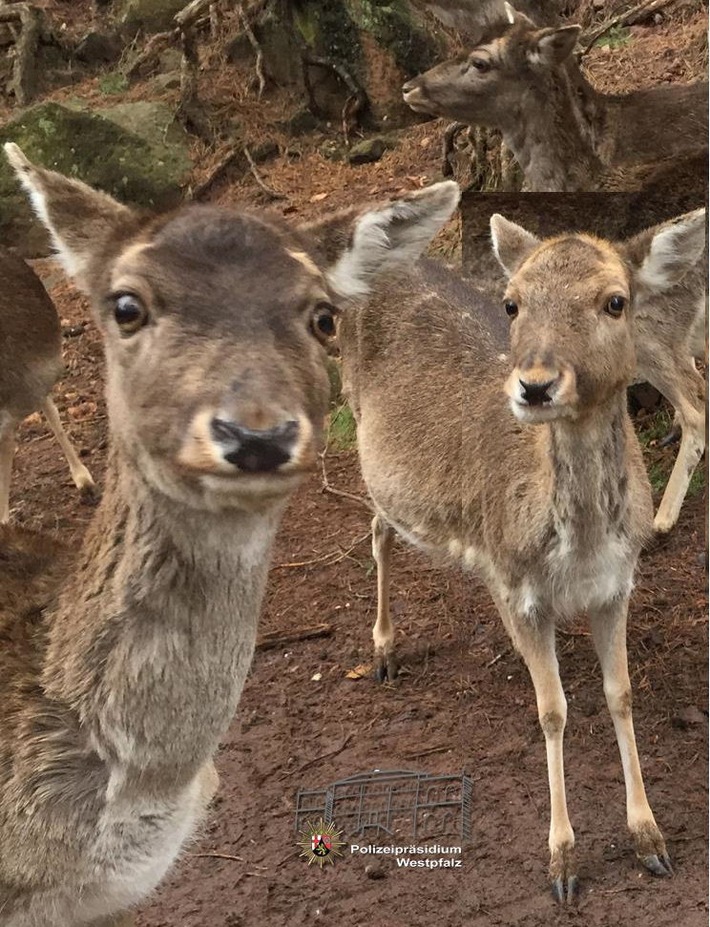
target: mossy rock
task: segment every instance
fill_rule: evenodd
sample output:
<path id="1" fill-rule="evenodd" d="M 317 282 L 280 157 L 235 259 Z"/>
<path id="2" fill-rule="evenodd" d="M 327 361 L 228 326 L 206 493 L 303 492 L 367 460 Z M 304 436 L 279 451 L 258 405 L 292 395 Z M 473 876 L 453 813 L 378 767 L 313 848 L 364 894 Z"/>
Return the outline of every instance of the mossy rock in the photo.
<path id="1" fill-rule="evenodd" d="M 46 103 L 30 108 L 0 129 L 0 143 L 15 141 L 31 160 L 108 192 L 123 202 L 156 209 L 171 208 L 181 200 L 181 184 L 190 166 L 186 145 L 168 107 L 150 103 L 124 104 L 97 112 L 89 112 L 53 103 Z M 12 171 L 4 158 L 0 158 L 0 242 L 16 246 L 27 256 L 37 256 L 47 252 L 47 239 L 33 215 Z"/>
<path id="2" fill-rule="evenodd" d="M 175 15 L 186 6 L 186 0 L 121 0 L 116 6 L 116 16 L 119 23 L 129 31 L 157 32 L 170 29 L 174 24 L 173 20 Z"/>

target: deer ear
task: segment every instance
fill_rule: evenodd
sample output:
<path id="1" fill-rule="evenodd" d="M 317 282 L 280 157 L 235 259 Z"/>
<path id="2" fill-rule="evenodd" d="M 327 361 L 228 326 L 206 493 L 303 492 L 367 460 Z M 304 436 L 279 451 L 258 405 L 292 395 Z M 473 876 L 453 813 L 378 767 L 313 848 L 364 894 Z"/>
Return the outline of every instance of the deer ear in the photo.
<path id="1" fill-rule="evenodd" d="M 703 261 L 706 247 L 706 209 L 699 209 L 644 231 L 626 242 L 622 247 L 631 266 L 637 286 L 644 291 L 658 293 L 663 292 L 678 283 L 686 273 Z"/>
<path id="2" fill-rule="evenodd" d="M 84 276 L 90 260 L 100 252 L 103 243 L 124 224 L 133 225 L 137 214 L 102 192 L 95 190 L 83 183 L 31 163 L 15 143 L 6 143 L 4 149 L 9 162 L 29 196 L 33 209 L 50 234 L 58 258 L 66 270 L 81 286 L 85 286 Z"/>
<path id="3" fill-rule="evenodd" d="M 368 296 L 378 276 L 409 265 L 419 257 L 431 240 L 453 213 L 460 199 L 460 189 L 454 181 L 445 181 L 369 211 L 359 213 L 352 211 L 339 217 L 306 227 L 307 233 L 315 237 L 319 253 L 325 256 L 325 274 L 332 289 L 346 299 L 359 300 Z"/>
<path id="4" fill-rule="evenodd" d="M 572 53 L 582 30 L 578 24 L 559 28 L 550 28 L 538 30 L 532 38 L 532 42 L 528 50 L 528 59 L 534 64 L 542 64 L 548 67 L 558 65 L 567 59 Z"/>
<path id="5" fill-rule="evenodd" d="M 520 226 L 506 219 L 500 214 L 491 215 L 490 223 L 493 251 L 508 277 L 512 276 L 526 258 L 540 244 L 540 240 Z"/>

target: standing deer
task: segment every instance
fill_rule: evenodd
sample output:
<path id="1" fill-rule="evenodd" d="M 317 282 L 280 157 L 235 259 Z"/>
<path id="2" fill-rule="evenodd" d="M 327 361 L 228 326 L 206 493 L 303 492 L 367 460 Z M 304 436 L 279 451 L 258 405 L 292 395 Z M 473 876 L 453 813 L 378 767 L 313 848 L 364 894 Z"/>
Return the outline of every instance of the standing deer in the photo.
<path id="1" fill-rule="evenodd" d="M 542 241 L 497 214 L 490 219 L 494 250 L 509 278 L 503 306 L 512 323 L 508 360 L 483 322 L 474 298 L 462 299 L 461 285 L 423 263 L 406 283 L 389 284 L 364 308 L 342 319 L 340 334 L 345 388 L 356 417 L 362 473 L 375 507 L 373 550 L 378 576 L 378 612 L 373 634 L 380 678 L 392 672 L 395 656 L 388 598 L 390 555 L 394 533 L 441 560 L 476 570 L 485 581 L 508 633 L 530 670 L 547 751 L 551 803 L 550 874 L 555 898 L 572 900 L 577 889 L 573 831 L 566 810 L 562 742 L 567 710 L 555 650 L 555 625 L 581 612 L 588 613 L 624 769 L 629 827 L 641 862 L 655 875 L 671 874 L 671 863 L 645 794 L 634 737 L 626 649 L 627 610 L 637 556 L 652 527 L 651 493 L 640 447 L 626 408 L 626 388 L 635 371 L 634 316 L 639 299 L 672 286 L 698 259 L 705 245 L 705 212 L 698 211 L 644 232 L 619 245 L 581 233 Z"/>
<path id="2" fill-rule="evenodd" d="M 56 310 L 39 278 L 19 256 L 0 247 L 0 278 L 3 284 L 0 294 L 0 524 L 9 519 L 9 498 L 12 463 L 14 457 L 16 428 L 24 417 L 41 408 L 67 459 L 72 479 L 84 496 L 92 496 L 95 488 L 91 474 L 81 462 L 64 429 L 50 392 L 63 371 L 61 351 L 61 329 Z"/>
<path id="3" fill-rule="evenodd" d="M 708 140 L 708 82 L 659 87 L 622 95 L 599 94 L 587 81 L 572 56 L 581 28 L 575 25 L 541 29 L 506 3 L 509 22 L 494 26 L 483 41 L 466 54 L 444 62 L 403 85 L 404 100 L 414 111 L 451 118 L 464 123 L 498 130 L 521 167 L 529 190 L 547 192 L 638 189 L 669 177 L 675 182 L 702 186 L 706 183 Z"/>
<path id="4" fill-rule="evenodd" d="M 82 183 L 30 164 L 16 145 L 5 150 L 68 271 L 92 300 L 94 316 L 105 342 L 107 398 L 111 441 L 105 494 L 73 567 L 53 571 L 51 545 L 25 531 L 5 527 L 0 533 L 0 921 L 2 927 L 105 927 L 131 922 L 128 912 L 160 882 L 203 813 L 218 784 L 212 756 L 235 711 L 254 650 L 257 620 L 274 534 L 288 497 L 314 459 L 330 394 L 323 345 L 333 337 L 337 308 L 367 295 L 373 278 L 400 262 L 411 263 L 453 211 L 459 198 L 455 183 L 443 183 L 360 216 L 353 236 L 326 221 L 300 230 L 261 213 L 196 205 L 159 218 L 142 216 Z"/>

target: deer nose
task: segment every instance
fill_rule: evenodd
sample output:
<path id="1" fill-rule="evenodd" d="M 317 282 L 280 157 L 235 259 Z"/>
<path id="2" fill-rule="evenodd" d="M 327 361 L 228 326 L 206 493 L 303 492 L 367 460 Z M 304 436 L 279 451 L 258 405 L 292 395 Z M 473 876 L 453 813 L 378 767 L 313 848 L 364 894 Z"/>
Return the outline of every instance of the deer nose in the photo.
<path id="1" fill-rule="evenodd" d="M 543 382 L 529 382 L 519 379 L 522 395 L 522 399 L 530 405 L 541 405 L 545 402 L 551 402 L 551 397 L 548 392 L 549 388 L 555 383 L 555 379 L 551 379 Z"/>
<path id="2" fill-rule="evenodd" d="M 240 470 L 250 473 L 262 473 L 274 470 L 291 459 L 299 430 L 298 421 L 290 420 L 272 428 L 264 430 L 254 430 L 230 421 L 218 418 L 213 418 L 210 426 L 213 439 L 221 446 L 224 459 Z"/>

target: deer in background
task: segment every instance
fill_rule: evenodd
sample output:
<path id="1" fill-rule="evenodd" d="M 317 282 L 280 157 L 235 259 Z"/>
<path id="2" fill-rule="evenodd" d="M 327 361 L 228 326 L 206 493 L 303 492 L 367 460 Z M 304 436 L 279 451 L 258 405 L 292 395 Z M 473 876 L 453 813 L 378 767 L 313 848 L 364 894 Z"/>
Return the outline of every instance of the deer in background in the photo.
<path id="1" fill-rule="evenodd" d="M 3 284 L 0 294 L 0 524 L 9 519 L 9 499 L 12 463 L 15 449 L 15 432 L 22 419 L 38 409 L 42 410 L 68 461 L 72 479 L 84 496 L 93 496 L 95 488 L 91 474 L 81 462 L 62 425 L 56 406 L 50 396 L 51 390 L 62 374 L 61 329 L 56 310 L 42 283 L 34 272 L 18 255 L 0 247 L 0 278 Z"/>
<path id="2" fill-rule="evenodd" d="M 700 210 L 642 233 L 619 245 L 581 233 L 543 241 L 497 214 L 490 220 L 495 252 L 509 278 L 503 306 L 511 322 L 510 357 L 503 356 L 472 295 L 462 302 L 461 283 L 448 280 L 446 271 L 423 264 L 404 281 L 387 284 L 367 306 L 343 318 L 339 331 L 345 388 L 356 417 L 361 470 L 375 507 L 373 550 L 378 576 L 378 615 L 373 634 L 380 678 L 392 673 L 395 656 L 388 597 L 390 553 L 395 533 L 440 560 L 475 570 L 486 583 L 507 630 L 532 677 L 547 754 L 550 788 L 550 874 L 555 898 L 572 900 L 577 890 L 573 831 L 567 814 L 563 770 L 563 736 L 567 713 L 555 650 L 555 625 L 583 612 L 588 613 L 624 769 L 629 827 L 641 862 L 656 875 L 671 874 L 670 859 L 645 794 L 634 737 L 626 646 L 627 610 L 638 553 L 653 528 L 651 491 L 639 444 L 626 408 L 626 388 L 635 371 L 634 316 L 639 299 L 674 285 L 698 260 L 705 246 L 705 215 Z"/>
<path id="3" fill-rule="evenodd" d="M 382 207 L 299 229 L 261 213 L 193 205 L 161 218 L 141 216 L 101 192 L 30 163 L 12 143 L 5 150 L 66 268 L 89 297 L 105 344 L 107 405 L 111 440 L 105 493 L 74 565 L 57 572 L 51 543 L 25 530 L 4 526 L 0 535 L 0 927 L 105 927 L 132 922 L 128 911 L 158 884 L 202 816 L 218 782 L 212 758 L 235 710 L 254 650 L 257 620 L 274 535 L 288 497 L 314 460 L 330 395 L 324 347 L 334 336 L 337 309 L 367 296 L 374 278 L 400 262 L 411 263 L 456 208 L 459 192 L 454 183 L 443 183 Z"/>
<path id="4" fill-rule="evenodd" d="M 495 26 L 469 53 L 442 63 L 403 85 L 403 98 L 414 111 L 454 119 L 463 123 L 499 130 L 522 170 L 529 190 L 547 192 L 638 189 L 662 182 L 704 188 L 706 182 L 708 142 L 708 82 L 658 87 L 622 95 L 606 95 L 595 91 L 572 56 L 581 28 L 575 25 L 541 29 L 506 2 L 509 23 Z"/>

